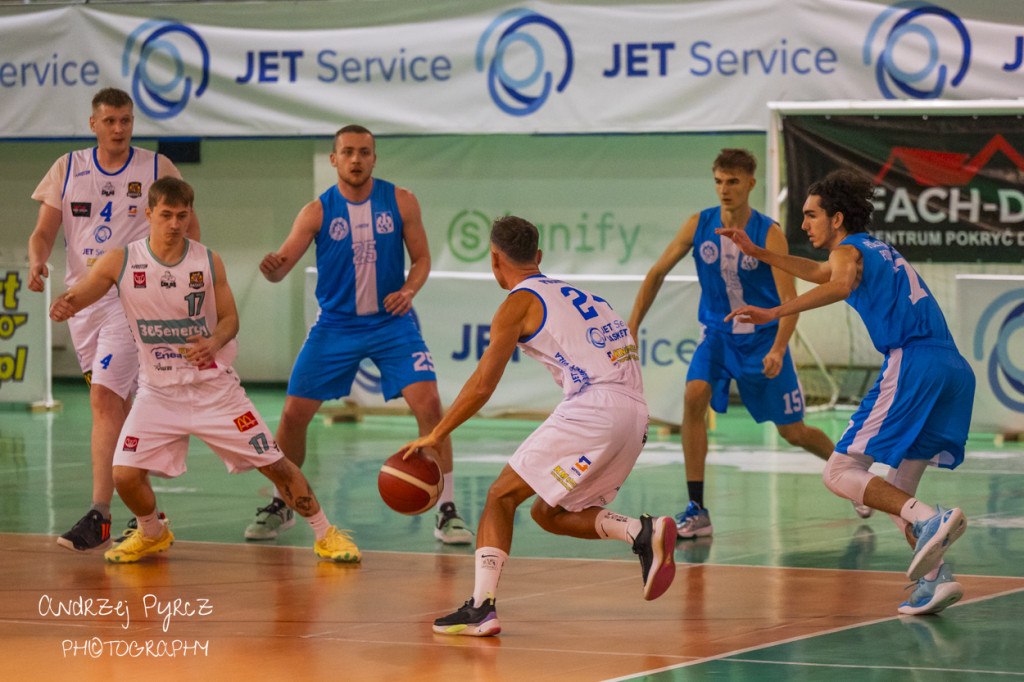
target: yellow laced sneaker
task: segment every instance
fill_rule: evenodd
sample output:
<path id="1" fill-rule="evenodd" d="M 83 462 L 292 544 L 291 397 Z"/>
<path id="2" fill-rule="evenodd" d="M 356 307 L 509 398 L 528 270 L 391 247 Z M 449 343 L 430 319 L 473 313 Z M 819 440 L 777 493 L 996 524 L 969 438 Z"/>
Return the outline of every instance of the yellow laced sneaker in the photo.
<path id="1" fill-rule="evenodd" d="M 138 561 L 146 555 L 162 552 L 169 548 L 174 542 L 174 535 L 167 526 L 162 525 L 162 534 L 156 537 L 145 536 L 139 529 L 135 529 L 128 537 L 113 548 L 104 553 L 104 557 L 108 563 L 133 563 Z"/>
<path id="2" fill-rule="evenodd" d="M 332 525 L 323 539 L 316 542 L 313 548 L 316 556 L 326 560 L 342 563 L 357 563 L 361 561 L 361 552 L 351 540 L 350 531 L 340 530 Z"/>

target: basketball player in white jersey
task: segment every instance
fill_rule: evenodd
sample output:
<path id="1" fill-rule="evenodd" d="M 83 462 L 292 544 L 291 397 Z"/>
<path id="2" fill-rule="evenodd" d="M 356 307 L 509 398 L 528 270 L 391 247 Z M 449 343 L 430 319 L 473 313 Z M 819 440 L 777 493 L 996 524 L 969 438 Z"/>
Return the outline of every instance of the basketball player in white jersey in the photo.
<path id="1" fill-rule="evenodd" d="M 502 631 L 495 610 L 496 586 L 511 547 L 515 509 L 529 497 L 537 495 L 530 511 L 535 522 L 551 533 L 589 539 L 616 539 L 630 543 L 641 562 L 644 599 L 652 600 L 665 593 L 674 578 L 675 525 L 670 517 L 628 518 L 603 508 L 612 501 L 633 467 L 647 439 L 648 417 L 636 344 L 625 323 L 602 297 L 541 274 L 537 227 L 522 218 L 507 216 L 494 221 L 491 233 L 491 262 L 496 281 L 511 293 L 497 311 L 491 325 L 491 341 L 474 372 L 433 432 L 402 447 L 402 453 L 433 447 L 487 404 L 517 346 L 550 370 L 564 397 L 549 418 L 522 443 L 491 487 L 480 519 L 477 539 L 475 584 L 472 597 L 457 612 L 435 620 L 433 630 L 443 635 L 490 636 Z"/>
<path id="2" fill-rule="evenodd" d="M 182 177 L 168 157 L 131 145 L 134 118 L 132 98 L 121 90 L 109 88 L 99 91 L 92 100 L 91 130 L 96 134 L 96 146 L 72 152 L 57 159 L 31 196 L 40 202 L 38 220 L 29 241 L 29 289 L 42 293 L 49 272 L 46 264 L 63 223 L 67 251 L 65 281 L 68 287 L 81 280 L 101 255 L 147 235 L 149 227 L 145 217 L 146 192 L 157 177 Z M 130 407 L 138 376 L 138 360 L 123 311 L 112 291 L 101 301 L 69 323 L 72 341 L 89 389 L 92 415 L 91 454 L 93 485 L 91 510 L 58 539 L 58 544 L 71 550 L 84 551 L 104 548 L 110 544 L 110 506 L 114 489 L 111 466 L 116 441 Z M 188 237 L 199 239 L 199 226 L 193 211 L 188 228 Z"/>
<path id="3" fill-rule="evenodd" d="M 116 285 L 118 302 L 126 313 L 138 352 L 139 392 L 124 425 L 114 457 L 113 475 L 118 494 L 137 518 L 137 529 L 104 556 L 111 563 L 132 563 L 147 555 L 166 550 L 175 541 L 171 530 L 159 519 L 150 474 L 170 479 L 183 473 L 191 434 L 208 444 L 233 474 L 257 468 L 280 489 L 287 503 L 308 521 L 316 534 L 315 552 L 318 557 L 340 562 L 359 562 L 359 552 L 342 531 L 330 525 L 302 471 L 282 454 L 265 422 L 245 393 L 231 365 L 237 353 L 238 314 L 220 256 L 184 235 L 191 218 L 194 193 L 188 184 L 177 178 L 162 178 L 150 186 L 146 216 L 150 222 L 149 236 L 103 255 L 86 276 L 56 299 L 49 314 L 54 321 L 64 321 L 101 299 Z"/>

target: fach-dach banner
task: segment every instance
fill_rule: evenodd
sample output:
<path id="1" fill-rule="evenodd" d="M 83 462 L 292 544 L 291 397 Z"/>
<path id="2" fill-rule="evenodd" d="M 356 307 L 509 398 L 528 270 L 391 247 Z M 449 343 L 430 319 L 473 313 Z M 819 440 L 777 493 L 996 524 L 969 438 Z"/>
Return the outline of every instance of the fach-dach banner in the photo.
<path id="1" fill-rule="evenodd" d="M 1022 260 L 1024 245 L 1024 122 L 1018 116 L 888 115 L 873 116 L 845 115 L 801 115 L 784 117 L 784 138 L 788 201 L 787 235 L 795 253 L 823 259 L 825 253 L 811 248 L 801 230 L 802 208 L 810 184 L 837 168 L 844 167 L 862 171 L 877 183 L 871 234 L 895 247 L 911 261 L 958 262 L 1014 262 Z"/>

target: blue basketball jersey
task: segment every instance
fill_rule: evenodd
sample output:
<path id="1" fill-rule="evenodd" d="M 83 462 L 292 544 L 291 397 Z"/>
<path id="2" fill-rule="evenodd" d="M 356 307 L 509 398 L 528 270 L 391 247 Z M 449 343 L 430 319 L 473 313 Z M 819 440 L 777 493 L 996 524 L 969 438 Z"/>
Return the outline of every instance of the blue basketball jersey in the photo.
<path id="1" fill-rule="evenodd" d="M 892 247 L 863 232 L 847 236 L 841 243 L 852 245 L 860 251 L 863 259 L 863 271 L 860 283 L 846 300 L 861 317 L 876 349 L 883 354 L 895 348 L 902 348 L 914 342 L 927 341 L 956 348 L 945 319 L 937 303 L 924 282 L 909 263 Z"/>
<path id="2" fill-rule="evenodd" d="M 755 325 L 734 320 L 726 323 L 723 319 L 734 309 L 744 305 L 772 308 L 781 304 L 772 274 L 771 267 L 754 258 L 742 254 L 732 241 L 715 234 L 715 229 L 722 226 L 720 206 L 701 211 L 693 240 L 693 253 L 701 290 L 698 319 L 705 326 L 729 333 L 748 334 L 755 330 Z M 753 209 L 744 231 L 756 245 L 765 246 L 768 232 L 774 220 Z M 763 326 L 763 328 L 777 326 L 778 320 Z"/>
<path id="3" fill-rule="evenodd" d="M 325 321 L 350 320 L 354 317 L 378 315 L 390 317 L 383 307 L 383 298 L 404 286 L 405 253 L 403 237 L 403 224 L 395 196 L 395 186 L 389 182 L 374 178 L 370 198 L 357 204 L 345 199 L 335 184 L 320 196 L 323 213 L 323 221 L 315 240 L 318 275 L 316 294 L 321 310 L 319 319 Z"/>

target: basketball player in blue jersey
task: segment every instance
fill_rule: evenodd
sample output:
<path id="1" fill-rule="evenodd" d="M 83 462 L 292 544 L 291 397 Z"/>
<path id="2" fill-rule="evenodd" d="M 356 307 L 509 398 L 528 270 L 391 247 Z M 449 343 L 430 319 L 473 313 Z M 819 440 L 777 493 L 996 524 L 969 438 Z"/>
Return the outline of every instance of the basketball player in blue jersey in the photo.
<path id="1" fill-rule="evenodd" d="M 420 435 L 429 433 L 441 418 L 441 406 L 432 359 L 411 311 L 413 298 L 427 280 L 432 262 L 418 202 L 412 192 L 371 176 L 376 161 L 374 136 L 363 126 L 349 125 L 337 131 L 330 163 L 337 169 L 338 182 L 301 210 L 280 250 L 264 257 L 259 269 L 271 283 L 283 279 L 315 241 L 318 276 L 316 294 L 320 310 L 294 365 L 276 438 L 285 455 L 301 467 L 306 455 L 306 429 L 323 401 L 347 396 L 361 361 L 369 357 L 380 370 L 385 400 L 402 396 L 415 416 Z M 435 514 L 434 536 L 446 544 L 470 544 L 474 536 L 455 510 L 451 440 L 443 439 L 434 453 L 443 474 L 443 489 Z M 244 537 L 251 540 L 271 539 L 294 523 L 293 515 L 276 490 L 271 504 L 258 510 Z M 404 268 L 406 250 L 411 258 L 407 277 Z"/>
<path id="2" fill-rule="evenodd" d="M 641 564 L 644 599 L 654 600 L 667 590 L 674 578 L 675 525 L 670 517 L 626 517 L 604 508 L 613 500 L 632 469 L 646 441 L 649 420 L 636 344 L 625 323 L 602 297 L 541 274 L 538 228 L 520 217 L 508 216 L 495 220 L 491 232 L 491 263 L 496 282 L 510 293 L 494 315 L 490 342 L 475 370 L 437 427 L 429 434 L 402 447 L 401 453 L 435 447 L 462 423 L 477 413 L 493 394 L 517 346 L 546 367 L 562 390 L 563 399 L 549 417 L 520 445 L 489 490 L 479 526 L 473 595 L 459 610 L 434 622 L 433 631 L 443 635 L 490 636 L 501 632 L 495 608 L 495 591 L 510 551 L 516 508 L 536 494 L 530 515 L 545 531 L 585 539 L 612 539 L 630 543 Z"/>
<path id="3" fill-rule="evenodd" d="M 796 298 L 770 308 L 745 306 L 735 309 L 727 318 L 757 325 L 846 299 L 862 318 L 875 348 L 885 356 L 878 379 L 853 415 L 826 466 L 824 484 L 836 494 L 890 514 L 915 551 L 906 574 L 919 583 L 908 600 L 897 607 L 900 614 L 917 615 L 938 612 L 962 598 L 963 590 L 942 558 L 947 549 L 965 530 L 966 522 L 960 509 L 931 508 L 913 497 L 927 464 L 953 469 L 962 462 L 969 429 L 976 379 L 966 360 L 958 352 L 940 308 L 922 278 L 894 248 L 867 235 L 874 189 L 870 180 L 840 169 L 811 185 L 803 209 L 802 227 L 815 247 L 829 250 L 826 263 L 772 252 L 755 245 L 741 230 L 723 229 L 719 233 L 733 240 L 744 253 L 819 285 Z M 868 467 L 877 460 L 891 467 L 885 479 L 871 473 Z"/>
<path id="4" fill-rule="evenodd" d="M 44 292 L 44 279 L 49 276 L 47 264 L 62 224 L 66 247 L 65 283 L 68 287 L 85 278 L 101 255 L 148 235 L 149 224 L 145 217 L 146 192 L 156 179 L 166 177 L 182 177 L 168 157 L 131 145 L 134 119 L 132 98 L 124 91 L 107 87 L 93 96 L 90 128 L 96 136 L 96 146 L 65 154 L 55 161 L 31 196 L 40 202 L 37 223 L 29 239 L 29 289 Z M 70 336 L 89 390 L 92 417 L 91 454 L 93 483 L 91 508 L 71 529 L 56 540 L 60 546 L 77 551 L 100 550 L 110 545 L 111 503 L 114 490 L 112 463 L 119 433 L 129 411 L 138 376 L 137 352 L 124 314 L 115 294 L 111 294 L 69 322 Z M 192 211 L 187 236 L 199 239 L 199 223 Z M 134 517 L 121 540 L 134 529 Z"/>
<path id="5" fill-rule="evenodd" d="M 723 149 L 711 167 L 720 204 L 690 217 L 648 273 L 636 297 L 628 326 L 635 337 L 667 274 L 692 250 L 701 290 L 698 314 L 703 337 L 693 354 L 687 374 L 681 431 L 689 504 L 676 518 L 680 538 L 710 536 L 714 530 L 704 500 L 705 465 L 708 449 L 706 418 L 709 406 L 721 414 L 728 408 L 730 382 L 735 379 L 744 405 L 757 422 L 773 421 L 783 439 L 827 461 L 834 445 L 825 433 L 804 423 L 803 395 L 787 345 L 796 327 L 796 316 L 764 325 L 723 321 L 731 310 L 746 303 L 773 306 L 796 297 L 793 277 L 741 254 L 731 242 L 716 235 L 715 228 L 726 227 L 744 230 L 754 242 L 778 253 L 788 253 L 788 245 L 779 224 L 749 206 L 749 195 L 755 185 L 756 158 L 746 149 Z M 872 510 L 861 506 L 857 513 L 866 518 Z"/>

